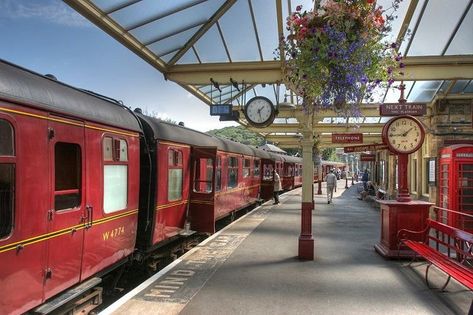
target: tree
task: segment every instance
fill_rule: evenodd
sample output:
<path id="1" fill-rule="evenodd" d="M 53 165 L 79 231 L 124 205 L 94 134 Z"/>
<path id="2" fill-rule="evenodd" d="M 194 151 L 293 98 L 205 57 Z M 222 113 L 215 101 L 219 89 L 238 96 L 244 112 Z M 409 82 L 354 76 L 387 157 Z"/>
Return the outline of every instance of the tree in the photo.
<path id="1" fill-rule="evenodd" d="M 249 145 L 258 146 L 262 145 L 265 141 L 262 136 L 254 132 L 248 130 L 242 126 L 230 127 L 224 127 L 224 128 L 207 131 L 207 134 L 227 139 Z"/>
<path id="2" fill-rule="evenodd" d="M 336 152 L 335 148 L 324 148 L 321 153 L 322 159 L 328 161 L 334 161 L 336 160 L 336 156 L 335 152 Z"/>

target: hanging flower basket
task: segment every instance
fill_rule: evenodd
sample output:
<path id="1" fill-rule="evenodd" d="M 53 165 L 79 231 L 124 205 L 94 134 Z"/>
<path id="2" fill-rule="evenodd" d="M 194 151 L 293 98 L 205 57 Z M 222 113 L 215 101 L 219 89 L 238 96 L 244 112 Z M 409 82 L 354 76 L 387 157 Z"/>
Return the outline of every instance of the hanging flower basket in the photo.
<path id="1" fill-rule="evenodd" d="M 387 15 L 387 10 L 374 6 L 374 0 L 327 0 L 320 4 L 320 0 L 315 3 L 316 9 L 308 11 L 302 11 L 302 6 L 298 6 L 295 12 L 287 18 L 287 29 L 290 33 L 286 38 L 282 38 L 281 46 L 284 50 L 285 56 L 284 69 L 284 82 L 288 88 L 303 98 L 303 105 L 306 112 L 312 112 L 316 110 L 328 108 L 354 116 L 360 116 L 359 105 L 363 99 L 371 98 L 373 90 L 380 85 L 390 86 L 394 81 L 394 75 L 402 72 L 402 57 L 397 51 L 398 43 L 392 43 L 382 42 L 389 30 L 393 15 Z M 393 6 L 388 10 L 393 12 L 398 8 L 400 0 L 393 0 Z"/>

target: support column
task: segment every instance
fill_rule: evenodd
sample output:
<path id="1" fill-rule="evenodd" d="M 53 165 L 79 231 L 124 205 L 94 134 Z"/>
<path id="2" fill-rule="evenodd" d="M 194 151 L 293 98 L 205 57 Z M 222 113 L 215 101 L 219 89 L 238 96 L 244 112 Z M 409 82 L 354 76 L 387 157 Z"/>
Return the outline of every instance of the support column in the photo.
<path id="1" fill-rule="evenodd" d="M 314 240 L 312 234 L 312 212 L 314 204 L 313 189 L 313 175 L 314 171 L 313 162 L 313 144 L 314 146 L 313 134 L 311 128 L 311 123 L 304 127 L 302 144 L 303 158 L 302 195 L 301 228 L 301 233 L 299 239 L 298 255 L 300 259 L 307 260 L 314 260 Z M 311 115 L 309 119 L 311 120 Z"/>

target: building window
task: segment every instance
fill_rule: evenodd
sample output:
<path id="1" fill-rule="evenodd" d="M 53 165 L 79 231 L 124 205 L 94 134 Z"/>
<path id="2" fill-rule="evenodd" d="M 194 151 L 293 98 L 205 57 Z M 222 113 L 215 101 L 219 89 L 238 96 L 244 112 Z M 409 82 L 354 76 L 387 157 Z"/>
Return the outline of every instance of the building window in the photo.
<path id="1" fill-rule="evenodd" d="M 109 137 L 104 137 L 103 144 L 104 149 L 103 153 L 104 163 L 104 196 L 103 207 L 106 214 L 125 209 L 127 206 L 128 182 L 128 160 L 127 145 L 126 140 Z"/>
<path id="2" fill-rule="evenodd" d="M 8 121 L 0 119 L 0 239 L 8 236 L 12 233 L 14 218 L 15 194 L 15 167 L 16 165 L 14 145 L 14 129 Z"/>
<path id="3" fill-rule="evenodd" d="M 425 173 L 423 184 L 423 194 L 429 195 L 429 179 L 430 173 L 429 175 L 430 167 L 430 159 L 428 158 L 424 158 L 424 171 L 425 169 L 424 175 Z"/>
<path id="4" fill-rule="evenodd" d="M 213 175 L 213 160 L 209 158 L 200 158 L 194 161 L 194 192 L 207 193 L 212 193 Z"/>
<path id="5" fill-rule="evenodd" d="M 236 157 L 230 157 L 228 160 L 228 188 L 233 188 L 238 186 L 238 158 Z"/>
<path id="6" fill-rule="evenodd" d="M 254 177 L 259 177 L 260 175 L 260 160 L 255 159 L 254 162 L 254 168 L 253 173 Z"/>
<path id="7" fill-rule="evenodd" d="M 215 177 L 216 183 L 216 191 L 221 191 L 222 181 L 222 161 L 221 157 L 217 157 L 216 174 L 216 179 Z"/>
<path id="8" fill-rule="evenodd" d="M 168 154 L 168 201 L 174 201 L 182 199 L 182 190 L 183 176 L 182 151 L 173 149 L 169 149 Z"/>
<path id="9" fill-rule="evenodd" d="M 251 164 L 250 159 L 245 158 L 243 161 L 244 162 L 243 165 L 243 177 L 245 178 L 250 176 L 250 168 Z"/>
<path id="10" fill-rule="evenodd" d="M 81 173 L 82 169 L 81 158 L 81 149 L 78 144 L 72 143 L 59 142 L 55 144 L 55 190 L 54 194 L 55 200 L 55 211 L 74 208 L 80 206 L 81 202 Z"/>

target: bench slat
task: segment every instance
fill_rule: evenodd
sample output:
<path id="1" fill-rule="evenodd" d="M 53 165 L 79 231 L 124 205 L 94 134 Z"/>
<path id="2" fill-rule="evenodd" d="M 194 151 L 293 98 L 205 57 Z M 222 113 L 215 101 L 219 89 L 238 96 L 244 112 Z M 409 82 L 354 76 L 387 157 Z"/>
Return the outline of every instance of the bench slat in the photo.
<path id="1" fill-rule="evenodd" d="M 465 266 L 459 263 L 437 251 L 424 243 L 415 241 L 407 240 L 402 241 L 406 246 L 410 248 L 429 261 L 443 271 L 454 278 L 459 282 L 466 286 L 471 290 L 473 290 L 473 271 L 469 269 Z"/>

